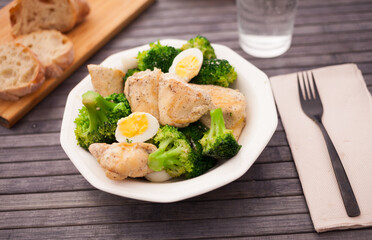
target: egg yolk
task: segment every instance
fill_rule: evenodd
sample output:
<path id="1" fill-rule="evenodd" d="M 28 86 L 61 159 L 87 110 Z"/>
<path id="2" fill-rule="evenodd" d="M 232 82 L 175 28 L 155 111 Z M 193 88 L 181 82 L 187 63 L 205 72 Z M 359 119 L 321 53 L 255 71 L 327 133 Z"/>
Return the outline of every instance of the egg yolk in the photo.
<path id="1" fill-rule="evenodd" d="M 118 127 L 121 134 L 125 136 L 126 137 L 130 138 L 143 133 L 147 130 L 149 124 L 147 116 L 144 114 L 135 114 L 135 113 L 130 116 L 124 119 L 120 122 Z"/>
<path id="2" fill-rule="evenodd" d="M 179 61 L 180 62 L 176 65 L 175 72 L 177 75 L 183 78 L 188 77 L 186 78 L 191 78 L 197 75 L 198 68 L 199 62 L 198 58 L 194 56 L 190 55 L 191 56 L 188 56 Z"/>

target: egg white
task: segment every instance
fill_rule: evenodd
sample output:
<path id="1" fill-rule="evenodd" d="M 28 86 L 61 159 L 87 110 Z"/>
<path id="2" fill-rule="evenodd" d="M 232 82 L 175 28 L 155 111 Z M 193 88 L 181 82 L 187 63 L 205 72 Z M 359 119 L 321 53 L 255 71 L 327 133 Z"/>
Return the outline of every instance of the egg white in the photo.
<path id="1" fill-rule="evenodd" d="M 165 170 L 161 170 L 163 171 L 153 172 L 152 172 L 146 175 L 145 178 L 150 181 L 153 182 L 164 182 L 172 178 Z"/>
<path id="2" fill-rule="evenodd" d="M 186 50 L 185 50 L 180 53 L 175 57 L 171 66 L 169 69 L 169 73 L 171 73 L 176 74 L 178 77 L 187 82 L 189 81 L 198 74 L 202 65 L 203 61 L 203 55 L 201 51 L 199 49 L 195 48 L 191 48 Z M 190 76 L 185 76 L 185 77 L 177 75 L 176 71 L 176 68 L 180 61 L 190 56 L 193 56 L 197 58 L 198 62 L 197 65 L 193 66 L 189 69 L 188 74 Z"/>
<path id="3" fill-rule="evenodd" d="M 116 140 L 120 143 L 121 142 L 144 142 L 155 136 L 159 128 L 159 123 L 157 119 L 152 115 L 148 113 L 144 112 L 135 112 L 131 114 L 128 117 L 120 119 L 117 124 L 117 127 L 115 133 Z M 125 136 L 119 131 L 119 126 L 126 118 L 134 116 L 132 115 L 135 114 L 146 115 L 148 122 L 148 126 L 146 130 L 143 133 L 135 135 L 136 136 L 130 137 Z"/>

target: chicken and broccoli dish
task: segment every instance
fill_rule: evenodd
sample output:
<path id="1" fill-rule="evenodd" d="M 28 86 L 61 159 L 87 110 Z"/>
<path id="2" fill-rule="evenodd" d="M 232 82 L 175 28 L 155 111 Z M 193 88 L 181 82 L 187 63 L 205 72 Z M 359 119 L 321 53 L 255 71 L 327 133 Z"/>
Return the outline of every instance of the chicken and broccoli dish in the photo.
<path id="1" fill-rule="evenodd" d="M 90 152 L 104 170 L 108 178 L 115 180 L 142 177 L 154 182 L 162 182 L 178 177 L 188 179 L 202 175 L 215 166 L 218 161 L 225 161 L 237 155 L 241 147 L 237 142 L 246 122 L 246 104 L 244 95 L 240 92 L 228 87 L 238 78 L 234 68 L 226 59 L 218 59 L 213 48 L 208 39 L 202 36 L 195 36 L 180 48 L 152 43 L 149 49 L 138 53 L 137 58 L 138 66 L 123 73 L 117 73 L 118 69 L 112 69 L 101 66 L 90 66 L 95 72 L 91 76 L 94 91 L 87 91 L 82 96 L 83 106 L 75 120 L 75 134 L 78 145 Z"/>

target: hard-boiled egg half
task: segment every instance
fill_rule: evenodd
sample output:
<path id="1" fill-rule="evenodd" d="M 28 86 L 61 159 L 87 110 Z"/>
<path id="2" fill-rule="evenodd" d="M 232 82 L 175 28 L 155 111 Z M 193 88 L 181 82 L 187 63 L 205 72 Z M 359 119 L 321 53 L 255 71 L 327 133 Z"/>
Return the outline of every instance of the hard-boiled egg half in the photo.
<path id="1" fill-rule="evenodd" d="M 189 81 L 198 74 L 202 65 L 203 61 L 203 55 L 201 51 L 199 49 L 195 48 L 192 48 L 185 50 L 178 54 L 173 61 L 168 73 L 172 73 L 176 75 L 181 79 L 187 82 Z"/>
<path id="2" fill-rule="evenodd" d="M 117 123 L 117 127 L 115 133 L 116 140 L 119 142 L 144 142 L 148 140 L 154 136 L 157 132 L 159 128 L 159 124 L 157 119 L 149 113 L 143 112 L 134 112 L 128 116 L 119 120 Z"/>

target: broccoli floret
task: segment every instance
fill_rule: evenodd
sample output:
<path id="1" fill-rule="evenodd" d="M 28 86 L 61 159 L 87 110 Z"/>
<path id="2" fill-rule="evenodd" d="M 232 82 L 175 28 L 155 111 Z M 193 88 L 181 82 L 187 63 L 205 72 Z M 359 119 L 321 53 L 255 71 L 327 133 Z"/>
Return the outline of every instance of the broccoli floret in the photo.
<path id="1" fill-rule="evenodd" d="M 216 58 L 215 52 L 208 39 L 205 37 L 199 35 L 195 37 L 190 39 L 188 42 L 181 47 L 181 50 L 185 50 L 191 48 L 198 48 L 203 54 L 203 58 L 206 59 Z"/>
<path id="2" fill-rule="evenodd" d="M 132 68 L 134 69 L 129 69 L 123 78 L 124 83 L 126 82 L 127 78 L 133 75 L 134 73 L 139 72 L 141 71 L 137 68 Z"/>
<path id="3" fill-rule="evenodd" d="M 173 60 L 181 51 L 182 50 L 169 46 L 165 46 L 161 45 L 159 41 L 156 43 L 150 43 L 150 49 L 138 53 L 137 57 L 138 61 L 138 69 L 142 71 L 149 69 L 153 71 L 155 67 L 162 70 L 162 72 L 168 72 L 169 69 L 172 64 Z"/>
<path id="4" fill-rule="evenodd" d="M 208 59 L 204 60 L 202 66 L 198 75 L 191 80 L 192 83 L 209 85 L 216 85 L 224 87 L 227 87 L 236 80 L 237 74 L 233 67 L 232 67 L 227 60 L 221 59 Z"/>
<path id="5" fill-rule="evenodd" d="M 193 149 L 196 154 L 196 157 L 191 171 L 185 174 L 186 178 L 191 178 L 196 177 L 203 174 L 216 165 L 217 161 L 216 159 L 208 156 L 203 156 L 203 149 L 199 141 L 204 135 L 204 134 L 207 130 L 207 129 L 202 123 L 198 121 L 199 122 L 192 123 L 188 126 L 184 128 L 181 128 L 180 131 L 185 135 Z"/>
<path id="6" fill-rule="evenodd" d="M 157 134 L 154 139 L 155 143 L 158 145 L 158 149 L 154 152 L 149 155 L 148 161 L 148 165 L 152 170 L 157 171 L 165 170 L 167 173 L 173 177 L 177 177 L 191 171 L 193 164 L 194 160 L 196 156 L 193 150 L 183 134 L 174 127 L 173 126 L 165 125 L 159 129 Z"/>
<path id="7" fill-rule="evenodd" d="M 232 130 L 226 129 L 224 121 L 223 114 L 221 108 L 218 108 L 210 111 L 211 121 L 211 125 L 210 129 L 206 132 L 200 142 L 203 148 L 203 154 L 218 159 L 228 159 L 236 155 L 239 151 L 241 147 L 236 140 L 232 132 Z"/>
<path id="8" fill-rule="evenodd" d="M 82 101 L 84 105 L 79 111 L 79 115 L 75 120 L 76 125 L 75 134 L 78 144 L 83 148 L 87 150 L 90 144 L 99 142 L 102 143 L 111 143 L 115 142 L 115 133 L 117 122 L 120 118 L 128 116 L 131 112 L 129 104 L 124 94 L 112 94 L 104 98 L 99 94 L 93 91 L 88 91 L 82 95 Z"/>

